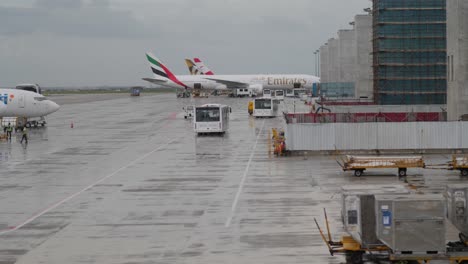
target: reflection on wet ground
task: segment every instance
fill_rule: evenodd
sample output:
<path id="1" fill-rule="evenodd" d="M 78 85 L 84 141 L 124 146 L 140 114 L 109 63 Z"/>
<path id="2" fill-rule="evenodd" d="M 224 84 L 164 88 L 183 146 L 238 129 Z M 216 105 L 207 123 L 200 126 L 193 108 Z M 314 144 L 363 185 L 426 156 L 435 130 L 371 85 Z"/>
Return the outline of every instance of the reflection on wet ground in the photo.
<path id="1" fill-rule="evenodd" d="M 271 127 L 282 127 L 283 119 L 253 119 L 247 115 L 247 100 L 216 97 L 205 99 L 177 99 L 171 94 L 133 98 L 122 97 L 98 101 L 74 99 L 48 118 L 48 129 L 31 130 L 29 145 L 21 145 L 17 138 L 0 144 L 0 209 L 0 263 L 342 263 L 345 259 L 340 256 L 330 257 L 314 225 L 314 216 L 321 219 L 323 208 L 327 208 L 335 238 L 344 233 L 340 223 L 339 188 L 348 184 L 372 184 L 400 182 L 394 170 L 367 172 L 365 177 L 356 178 L 350 173 L 343 173 L 337 165 L 333 156 L 319 156 L 276 158 L 270 152 Z M 233 107 L 229 131 L 224 137 L 198 137 L 193 133 L 191 123 L 183 118 L 182 107 L 189 104 L 201 104 L 207 102 L 225 103 Z M 428 192 L 439 192 L 444 184 L 463 181 L 456 172 L 416 170 L 409 171 L 408 182 Z M 446 161 L 446 156 L 433 155 L 428 157 L 431 162 L 438 163 Z M 294 105 L 287 101 L 288 108 Z"/>

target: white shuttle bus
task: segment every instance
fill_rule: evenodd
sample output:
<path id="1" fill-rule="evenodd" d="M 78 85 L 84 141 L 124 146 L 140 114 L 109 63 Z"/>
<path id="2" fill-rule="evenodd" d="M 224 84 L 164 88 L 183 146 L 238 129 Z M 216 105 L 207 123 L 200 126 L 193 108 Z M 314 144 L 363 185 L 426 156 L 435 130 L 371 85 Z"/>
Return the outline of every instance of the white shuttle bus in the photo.
<path id="1" fill-rule="evenodd" d="M 294 90 L 292 89 L 287 89 L 286 92 L 285 96 L 288 97 L 294 97 Z"/>
<path id="2" fill-rule="evenodd" d="M 207 104 L 195 107 L 194 110 L 195 115 L 194 118 L 194 130 L 197 134 L 212 133 L 217 133 L 224 134 L 228 130 L 229 126 L 229 117 L 231 110 L 229 106 L 218 104 Z"/>
<path id="3" fill-rule="evenodd" d="M 293 91 L 294 93 L 294 97 L 298 98 L 302 98 L 302 95 L 305 94 L 306 94 L 306 90 L 302 88 L 298 89 L 294 89 Z"/>
<path id="4" fill-rule="evenodd" d="M 284 91 L 282 90 L 276 90 L 275 93 L 275 99 L 280 100 L 284 100 Z"/>
<path id="5" fill-rule="evenodd" d="M 272 91 L 269 89 L 263 89 L 263 98 L 271 98 L 272 96 Z"/>
<path id="6" fill-rule="evenodd" d="M 260 117 L 276 117 L 278 112 L 279 101 L 275 99 L 269 98 L 257 98 L 255 99 L 254 100 L 254 105 L 253 116 L 257 118 Z"/>

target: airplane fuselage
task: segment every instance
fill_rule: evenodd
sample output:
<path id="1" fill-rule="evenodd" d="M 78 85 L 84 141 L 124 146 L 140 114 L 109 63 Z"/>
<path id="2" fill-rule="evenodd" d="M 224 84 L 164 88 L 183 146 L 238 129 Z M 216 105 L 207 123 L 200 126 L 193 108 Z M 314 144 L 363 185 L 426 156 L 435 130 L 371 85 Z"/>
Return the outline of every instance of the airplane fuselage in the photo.
<path id="1" fill-rule="evenodd" d="M 60 107 L 59 105 L 40 94 L 28 91 L 23 90 L 11 89 L 0 89 L 0 117 L 24 117 L 28 118 L 35 117 L 42 117 L 57 111 Z"/>
<path id="2" fill-rule="evenodd" d="M 212 80 L 212 79 L 244 83 L 248 84 L 254 88 L 256 88 L 258 92 L 264 89 L 292 89 L 299 84 L 301 88 L 312 88 L 313 84 L 321 81 L 318 77 L 310 75 L 300 74 L 264 74 L 260 75 L 182 75 L 176 76 L 179 80 L 190 88 L 195 88 L 195 84 L 200 84 L 205 89 L 226 89 L 226 85 L 224 85 L 219 82 Z M 169 82 L 174 87 L 180 88 L 180 86 L 175 83 Z"/>

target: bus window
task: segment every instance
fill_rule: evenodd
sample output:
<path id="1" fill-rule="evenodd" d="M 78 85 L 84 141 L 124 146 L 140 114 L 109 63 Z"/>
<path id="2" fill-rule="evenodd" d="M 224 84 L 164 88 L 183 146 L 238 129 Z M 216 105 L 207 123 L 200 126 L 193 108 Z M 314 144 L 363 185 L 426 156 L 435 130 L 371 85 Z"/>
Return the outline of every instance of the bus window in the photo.
<path id="1" fill-rule="evenodd" d="M 255 108 L 258 109 L 271 109 L 272 101 L 273 100 L 267 99 L 259 99 L 255 100 Z"/>
<path id="2" fill-rule="evenodd" d="M 196 111 L 196 122 L 219 122 L 220 120 L 220 112 L 219 108 L 197 108 Z"/>

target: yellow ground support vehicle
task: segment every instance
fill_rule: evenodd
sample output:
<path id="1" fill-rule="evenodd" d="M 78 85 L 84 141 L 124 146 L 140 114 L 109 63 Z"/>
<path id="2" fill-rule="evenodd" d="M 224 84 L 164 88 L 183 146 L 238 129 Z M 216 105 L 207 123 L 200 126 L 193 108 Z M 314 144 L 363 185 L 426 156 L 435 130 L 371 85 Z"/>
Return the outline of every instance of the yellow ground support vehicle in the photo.
<path id="1" fill-rule="evenodd" d="M 272 128 L 272 132 L 273 146 L 274 154 L 278 156 L 283 156 L 288 154 L 286 148 L 285 142 L 284 131 L 276 129 L 277 128 Z"/>
<path id="2" fill-rule="evenodd" d="M 248 111 L 249 115 L 252 115 L 253 113 L 254 107 L 254 103 L 253 101 L 249 101 L 248 106 Z"/>
<path id="3" fill-rule="evenodd" d="M 394 253 L 391 248 L 384 246 L 376 246 L 364 247 L 350 236 L 342 236 L 339 242 L 333 241 L 331 236 L 328 218 L 324 208 L 325 220 L 325 224 L 327 232 L 327 237 L 314 217 L 314 220 L 321 237 L 328 249 L 331 256 L 338 255 L 345 255 L 347 264 L 362 264 L 366 263 L 364 257 L 377 263 L 382 263 L 379 261 L 384 261 L 397 264 L 427 264 L 439 260 L 447 261 L 451 264 L 468 264 L 468 248 L 465 242 L 461 241 L 455 242 L 449 242 L 447 245 L 447 252 L 438 254 L 430 254 L 430 252 L 423 254 L 410 254 Z"/>
<path id="4" fill-rule="evenodd" d="M 452 160 L 449 164 L 450 171 L 451 170 L 459 170 L 462 176 L 468 176 L 468 156 L 466 156 L 458 157 L 454 155 L 452 158 Z"/>
<path id="5" fill-rule="evenodd" d="M 343 171 L 354 171 L 354 175 L 357 177 L 363 176 L 362 175 L 366 169 L 379 168 L 398 168 L 398 176 L 406 176 L 407 168 L 425 168 L 425 164 L 422 156 L 359 156 L 355 156 L 347 155 L 344 160 L 342 158 L 341 163 L 337 160 L 338 164 L 342 167 Z"/>
<path id="6" fill-rule="evenodd" d="M 426 165 L 427 170 L 428 169 L 449 170 L 456 170 L 460 171 L 461 176 L 465 176 L 464 177 L 468 176 L 468 156 L 462 156 L 452 155 L 452 160 L 442 164 L 430 164 Z"/>

